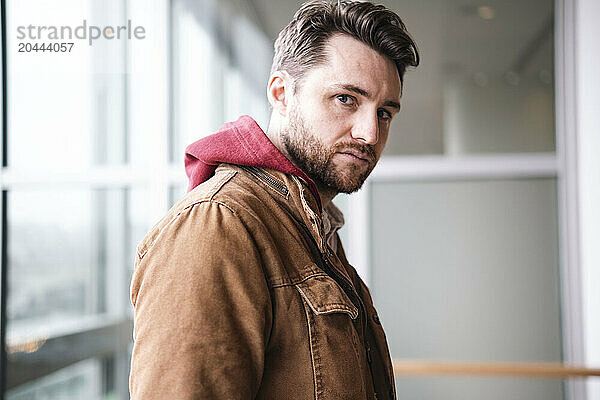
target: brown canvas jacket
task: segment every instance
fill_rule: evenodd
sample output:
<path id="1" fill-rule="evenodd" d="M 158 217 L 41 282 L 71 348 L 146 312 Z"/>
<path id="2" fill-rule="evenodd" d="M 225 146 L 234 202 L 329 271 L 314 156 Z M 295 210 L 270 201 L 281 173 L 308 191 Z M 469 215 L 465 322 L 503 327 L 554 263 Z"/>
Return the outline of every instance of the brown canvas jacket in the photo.
<path id="1" fill-rule="evenodd" d="M 155 225 L 138 246 L 131 288 L 131 300 L 134 307 L 134 344 L 129 388 L 133 399 L 395 399 L 392 367 L 384 333 L 367 288 L 347 261 L 340 243 L 335 254 L 327 245 L 316 201 L 299 177 L 268 169 L 221 164 L 213 177 L 189 192 Z"/>

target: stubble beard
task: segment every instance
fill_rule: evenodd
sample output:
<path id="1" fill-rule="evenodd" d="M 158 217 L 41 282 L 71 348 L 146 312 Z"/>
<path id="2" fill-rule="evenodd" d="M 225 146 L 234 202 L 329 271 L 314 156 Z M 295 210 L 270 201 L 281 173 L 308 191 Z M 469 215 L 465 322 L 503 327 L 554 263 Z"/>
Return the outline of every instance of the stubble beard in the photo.
<path id="1" fill-rule="evenodd" d="M 301 116 L 300 112 L 295 107 L 290 110 L 289 123 L 287 127 L 283 128 L 281 133 L 282 143 L 291 159 L 306 175 L 312 179 L 320 190 L 334 195 L 340 193 L 351 193 L 359 190 L 373 169 L 377 161 L 376 153 L 372 146 L 355 143 L 338 143 L 331 148 L 327 147 L 316 133 Z M 357 164 L 337 165 L 333 159 L 336 152 L 349 149 L 358 150 L 370 158 L 369 165 L 365 167 Z"/>

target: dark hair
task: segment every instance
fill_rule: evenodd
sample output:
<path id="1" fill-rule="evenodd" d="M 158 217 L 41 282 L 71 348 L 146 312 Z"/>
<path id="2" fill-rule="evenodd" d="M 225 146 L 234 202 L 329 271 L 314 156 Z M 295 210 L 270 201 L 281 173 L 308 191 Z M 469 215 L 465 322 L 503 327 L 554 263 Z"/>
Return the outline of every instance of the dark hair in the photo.
<path id="1" fill-rule="evenodd" d="M 408 33 L 402 20 L 397 14 L 383 6 L 364 1 L 351 1 L 339 0 L 335 2 L 324 0 L 314 0 L 304 3 L 296 13 L 291 21 L 279 34 L 274 45 L 275 52 L 271 71 L 286 70 L 295 81 L 301 80 L 307 71 L 324 62 L 325 46 L 329 38 L 335 34 L 346 34 L 364 43 L 381 54 L 388 57 L 395 63 L 401 82 L 407 66 L 416 67 L 419 63 L 419 55 L 416 44 Z"/>

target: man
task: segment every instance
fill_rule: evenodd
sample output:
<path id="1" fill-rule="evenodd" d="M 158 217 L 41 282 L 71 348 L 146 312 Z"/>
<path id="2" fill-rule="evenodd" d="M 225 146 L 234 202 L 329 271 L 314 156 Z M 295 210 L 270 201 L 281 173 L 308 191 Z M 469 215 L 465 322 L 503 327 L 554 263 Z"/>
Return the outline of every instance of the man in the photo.
<path id="1" fill-rule="evenodd" d="M 393 372 L 385 336 L 366 286 L 348 263 L 336 232 L 344 220 L 331 201 L 338 192 L 349 193 L 358 190 L 377 162 L 384 148 L 392 118 L 399 112 L 402 78 L 406 67 L 418 65 L 418 51 L 399 17 L 383 7 L 368 3 L 322 0 L 305 3 L 275 41 L 275 54 L 267 93 L 273 112 L 266 135 L 249 116 L 223 126 L 220 131 L 187 147 L 186 171 L 190 179 L 190 192 L 150 231 L 137 248 L 136 268 L 131 287 L 131 299 L 136 311 L 130 387 L 132 399 L 395 399 Z"/>

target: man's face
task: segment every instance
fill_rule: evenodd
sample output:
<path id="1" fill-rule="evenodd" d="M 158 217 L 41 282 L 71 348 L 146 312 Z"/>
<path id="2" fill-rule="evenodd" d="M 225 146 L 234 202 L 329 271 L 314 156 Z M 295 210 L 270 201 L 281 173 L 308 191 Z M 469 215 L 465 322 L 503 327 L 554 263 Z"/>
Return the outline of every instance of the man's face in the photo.
<path id="1" fill-rule="evenodd" d="M 281 133 L 282 142 L 290 158 L 314 181 L 321 191 L 333 194 L 354 192 L 359 189 L 376 164 L 386 143 L 392 118 L 399 111 L 400 81 L 396 66 L 392 61 L 361 42 L 346 35 L 335 35 L 328 41 L 327 52 L 328 58 L 319 66 L 305 75 L 288 103 L 288 122 Z"/>

